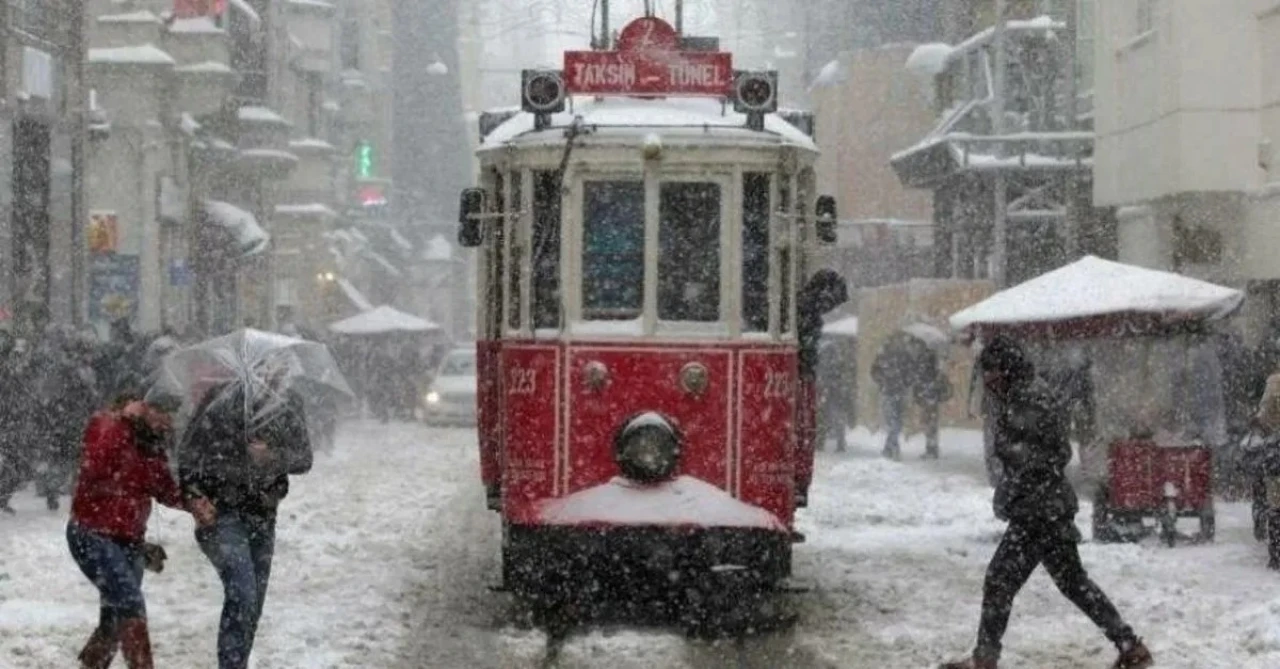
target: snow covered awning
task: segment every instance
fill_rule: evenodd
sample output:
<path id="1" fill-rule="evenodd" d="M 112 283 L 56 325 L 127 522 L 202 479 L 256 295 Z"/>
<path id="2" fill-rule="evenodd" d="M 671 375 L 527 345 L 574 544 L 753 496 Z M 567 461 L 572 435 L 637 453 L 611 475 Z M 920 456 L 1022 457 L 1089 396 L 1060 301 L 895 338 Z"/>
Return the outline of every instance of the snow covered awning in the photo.
<path id="1" fill-rule="evenodd" d="M 270 236 L 260 225 L 253 214 L 232 204 L 215 200 L 205 200 L 202 206 L 209 222 L 222 228 L 231 234 L 238 247 L 238 257 L 247 257 L 263 252 L 269 246 Z"/>
<path id="2" fill-rule="evenodd" d="M 405 313 L 386 304 L 353 317 L 331 324 L 329 329 L 340 334 L 357 335 L 387 334 L 401 332 L 428 332 L 441 329 L 438 325 L 430 321 Z"/>
<path id="3" fill-rule="evenodd" d="M 950 322 L 952 329 L 965 335 L 985 337 L 1000 333 L 1041 338 L 1105 337 L 1154 333 L 1228 317 L 1239 308 L 1245 298 L 1242 291 L 1167 272 L 1127 265 L 1087 255 L 1078 261 L 998 293 L 952 316 Z"/>
<path id="4" fill-rule="evenodd" d="M 374 309 L 372 304 L 350 281 L 340 276 L 336 281 L 343 293 L 354 306 L 364 312 L 370 311 Z"/>
<path id="5" fill-rule="evenodd" d="M 176 66 L 176 61 L 166 52 L 153 44 L 135 46 L 88 49 L 87 60 L 90 64 L 102 65 L 169 67 Z"/>
<path id="6" fill-rule="evenodd" d="M 307 203 L 305 204 L 283 204 L 275 207 L 275 212 L 278 216 L 285 217 L 305 219 L 336 220 L 339 216 L 337 212 L 323 203 Z"/>
<path id="7" fill-rule="evenodd" d="M 859 321 L 857 316 L 848 316 L 823 325 L 822 334 L 843 337 L 857 337 L 859 332 Z"/>

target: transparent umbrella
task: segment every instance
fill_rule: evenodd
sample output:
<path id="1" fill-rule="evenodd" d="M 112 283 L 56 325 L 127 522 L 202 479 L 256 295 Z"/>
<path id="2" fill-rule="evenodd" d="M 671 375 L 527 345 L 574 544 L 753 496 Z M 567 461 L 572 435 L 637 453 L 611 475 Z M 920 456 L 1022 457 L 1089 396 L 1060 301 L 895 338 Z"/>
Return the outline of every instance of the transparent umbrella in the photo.
<path id="1" fill-rule="evenodd" d="M 197 409 L 232 400 L 243 402 L 245 429 L 251 433 L 270 421 L 289 404 L 287 399 L 291 394 L 311 406 L 351 399 L 355 396 L 327 347 L 323 344 L 278 334 L 248 329 L 183 348 L 166 356 L 161 362 L 147 397 L 152 400 L 181 404 L 180 423 L 191 418 Z"/>

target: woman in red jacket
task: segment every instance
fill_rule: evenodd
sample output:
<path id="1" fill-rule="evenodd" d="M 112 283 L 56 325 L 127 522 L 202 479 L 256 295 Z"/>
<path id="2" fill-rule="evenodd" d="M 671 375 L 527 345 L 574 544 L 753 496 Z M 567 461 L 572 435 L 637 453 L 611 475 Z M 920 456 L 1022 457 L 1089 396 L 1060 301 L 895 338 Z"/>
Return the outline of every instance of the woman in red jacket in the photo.
<path id="1" fill-rule="evenodd" d="M 149 566 L 158 571 L 164 558 L 159 547 L 148 547 L 143 541 L 153 499 L 172 508 L 184 508 L 181 493 L 169 469 L 163 446 L 173 429 L 168 409 L 134 399 L 112 410 L 99 412 L 91 418 L 85 430 L 80 467 L 67 533 L 71 554 L 85 575 L 100 592 L 101 604 L 99 625 L 80 655 L 81 666 L 87 669 L 106 669 L 120 646 L 129 669 L 149 669 L 153 667 L 144 599 L 141 589 L 144 568 Z"/>

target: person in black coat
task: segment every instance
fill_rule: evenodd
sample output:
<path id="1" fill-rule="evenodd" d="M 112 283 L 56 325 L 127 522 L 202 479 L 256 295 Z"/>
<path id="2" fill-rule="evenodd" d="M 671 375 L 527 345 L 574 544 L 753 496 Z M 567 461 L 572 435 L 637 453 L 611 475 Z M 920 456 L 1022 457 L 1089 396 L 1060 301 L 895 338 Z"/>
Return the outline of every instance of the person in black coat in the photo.
<path id="1" fill-rule="evenodd" d="M 797 331 L 799 350 L 799 371 L 802 379 L 811 382 L 816 381 L 820 343 L 825 315 L 848 301 L 849 297 L 847 284 L 843 277 L 833 270 L 825 269 L 815 272 L 802 289 L 797 300 Z"/>
<path id="2" fill-rule="evenodd" d="M 218 640 L 219 669 L 244 669 L 247 665 L 264 605 L 274 551 L 277 508 L 289 492 L 289 476 L 308 473 L 313 461 L 302 398 L 269 373 L 264 388 L 255 380 L 248 381 L 254 389 L 247 399 L 244 381 L 212 388 L 194 414 L 179 451 L 179 482 L 197 523 L 196 540 L 216 570 L 224 586 L 224 602 Z"/>
<path id="3" fill-rule="evenodd" d="M 978 360 L 985 388 L 995 405 L 995 452 L 1005 472 L 992 500 L 996 516 L 1009 525 L 988 567 L 984 584 L 982 610 L 977 642 L 971 658 L 942 665 L 944 669 L 996 669 L 1013 601 L 1037 566 L 1043 565 L 1061 592 L 1103 630 L 1120 652 L 1115 669 L 1145 669 L 1153 664 L 1150 652 L 1124 621 L 1109 599 L 1085 572 L 1077 549 L 1081 536 L 1073 521 L 1079 503 L 1064 471 L 1072 456 L 1066 408 L 1046 382 L 1038 376 L 1020 346 L 1010 338 L 998 337 L 983 350 Z"/>

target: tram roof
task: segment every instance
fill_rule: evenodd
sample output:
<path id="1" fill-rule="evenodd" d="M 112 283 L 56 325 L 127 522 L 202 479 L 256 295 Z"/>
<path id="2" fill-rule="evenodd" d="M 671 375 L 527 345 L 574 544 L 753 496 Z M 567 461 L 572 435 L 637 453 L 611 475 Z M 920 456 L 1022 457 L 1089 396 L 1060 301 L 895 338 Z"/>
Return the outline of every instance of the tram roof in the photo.
<path id="1" fill-rule="evenodd" d="M 779 144 L 814 151 L 818 150 L 814 140 L 803 131 L 777 115 L 766 115 L 764 132 L 747 129 L 747 116 L 725 108 L 719 100 L 700 98 L 670 99 L 603 98 L 577 97 L 568 111 L 553 115 L 550 127 L 541 131 L 535 130 L 534 114 L 520 112 L 493 130 L 484 140 L 480 147 L 481 151 L 507 145 L 533 145 L 564 141 L 563 131 L 571 125 L 575 116 L 580 116 L 596 137 L 642 140 L 649 133 L 658 132 L 665 138 L 696 138 L 710 136 L 717 143 L 740 143 L 744 145 Z"/>

